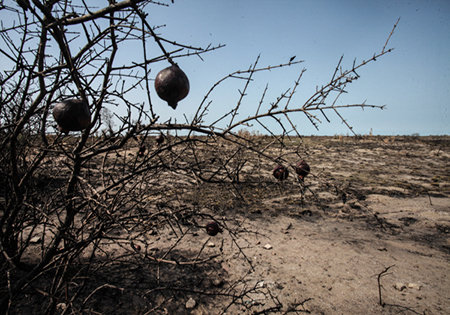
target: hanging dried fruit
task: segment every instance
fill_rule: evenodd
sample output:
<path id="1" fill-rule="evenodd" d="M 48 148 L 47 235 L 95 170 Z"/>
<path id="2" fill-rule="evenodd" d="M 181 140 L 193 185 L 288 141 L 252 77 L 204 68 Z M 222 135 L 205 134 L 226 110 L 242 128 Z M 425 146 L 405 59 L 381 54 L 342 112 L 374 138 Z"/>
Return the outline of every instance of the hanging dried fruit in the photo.
<path id="1" fill-rule="evenodd" d="M 155 89 L 159 97 L 164 100 L 175 110 L 178 102 L 183 99 L 188 95 L 189 91 L 189 81 L 185 73 L 180 69 L 178 65 L 173 65 L 160 71 L 157 75 L 155 81 Z"/>
<path id="2" fill-rule="evenodd" d="M 158 145 L 162 144 L 164 141 L 164 136 L 161 132 L 155 139 Z"/>
<path id="3" fill-rule="evenodd" d="M 278 165 L 273 171 L 273 176 L 279 181 L 285 180 L 289 175 L 289 173 L 288 169 L 281 165 Z"/>
<path id="4" fill-rule="evenodd" d="M 216 235 L 220 232 L 221 234 L 222 230 L 217 223 L 218 222 L 212 221 L 206 225 L 206 230 L 207 234 L 212 235 L 210 236 L 214 236 Z"/>
<path id="5" fill-rule="evenodd" d="M 138 154 L 139 158 L 140 157 L 144 156 L 146 149 L 146 148 L 145 144 L 142 144 L 139 149 Z"/>
<path id="6" fill-rule="evenodd" d="M 300 180 L 303 181 L 304 177 L 306 177 L 310 172 L 310 166 L 306 163 L 307 162 L 303 160 L 298 163 L 297 164 L 295 168 L 296 172 L 297 173 Z"/>
<path id="7" fill-rule="evenodd" d="M 53 109 L 53 116 L 58 125 L 59 130 L 62 132 L 67 133 L 70 131 L 81 131 L 85 129 L 90 125 L 91 121 L 91 116 L 89 108 L 87 104 L 83 100 L 79 99 L 72 99 L 70 100 L 66 100 L 56 104 Z"/>

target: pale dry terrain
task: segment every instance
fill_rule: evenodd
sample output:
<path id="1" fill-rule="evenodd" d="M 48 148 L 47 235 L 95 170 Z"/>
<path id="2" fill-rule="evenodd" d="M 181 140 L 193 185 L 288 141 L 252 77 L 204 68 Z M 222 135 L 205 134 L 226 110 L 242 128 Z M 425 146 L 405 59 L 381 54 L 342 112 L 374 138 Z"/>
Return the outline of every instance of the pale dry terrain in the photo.
<path id="1" fill-rule="evenodd" d="M 152 228 L 138 228 L 125 231 L 118 226 L 101 244 L 101 252 L 97 256 L 98 271 L 87 280 L 82 313 L 101 314 L 291 314 L 307 312 L 313 314 L 450 314 L 450 137 L 308 137 L 303 140 L 306 146 L 303 156 L 311 166 L 311 175 L 306 177 L 303 187 L 291 173 L 287 181 L 279 182 L 271 177 L 272 164 L 246 165 L 242 168 L 240 183 L 206 183 L 199 181 L 183 181 L 183 176 L 171 178 L 174 183 L 173 190 L 159 193 L 177 195 L 170 208 L 171 213 L 179 216 L 177 225 L 156 225 Z M 202 227 L 212 219 L 218 220 L 224 231 L 216 236 L 208 236 Z M 31 298 L 23 301 L 23 307 L 39 307 L 39 302 Z M 149 206 L 162 200 L 158 194 L 147 197 Z M 295 143 L 287 143 L 288 147 L 296 148 Z M 342 196 L 342 191 L 346 192 L 346 200 Z"/>

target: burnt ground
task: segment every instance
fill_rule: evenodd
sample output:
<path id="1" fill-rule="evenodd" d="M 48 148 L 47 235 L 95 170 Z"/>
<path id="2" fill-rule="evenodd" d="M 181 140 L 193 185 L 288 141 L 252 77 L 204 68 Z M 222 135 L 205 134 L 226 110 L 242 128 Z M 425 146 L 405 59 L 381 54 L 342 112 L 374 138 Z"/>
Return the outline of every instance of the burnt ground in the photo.
<path id="1" fill-rule="evenodd" d="M 108 237 L 99 244 L 101 250 L 89 266 L 80 260 L 67 290 L 83 285 L 77 306 L 79 314 L 293 314 L 297 313 L 332 314 L 450 314 L 450 137 L 305 137 L 302 144 L 305 148 L 301 155 L 311 166 L 311 174 L 300 184 L 291 173 L 286 181 L 277 182 L 270 177 L 274 164 L 243 164 L 238 183 L 193 182 L 174 187 L 177 203 L 172 210 L 181 209 L 177 227 L 170 224 L 126 231 L 118 228 L 109 232 Z M 30 308 L 41 314 L 46 308 L 40 304 L 38 286 L 30 286 L 26 296 L 17 305 L 18 314 Z M 214 236 L 207 235 L 202 227 L 213 218 L 222 226 L 224 232 Z M 297 140 L 288 143 L 284 158 L 290 160 L 289 146 L 293 147 L 292 159 L 298 159 Z M 61 299 L 57 309 L 60 314 L 69 302 Z M 81 276 L 89 268 L 89 277 Z"/>

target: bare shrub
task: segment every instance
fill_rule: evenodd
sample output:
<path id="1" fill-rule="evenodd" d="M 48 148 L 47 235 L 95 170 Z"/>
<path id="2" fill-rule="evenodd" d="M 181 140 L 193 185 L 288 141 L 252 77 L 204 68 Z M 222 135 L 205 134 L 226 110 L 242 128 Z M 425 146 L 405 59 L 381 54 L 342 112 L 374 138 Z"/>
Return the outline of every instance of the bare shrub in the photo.
<path id="1" fill-rule="evenodd" d="M 82 313 L 97 306 L 93 304 L 97 293 L 107 291 L 113 297 L 119 292 L 125 296 L 142 300 L 141 312 L 168 306 L 170 299 L 169 291 L 183 292 L 180 282 L 163 277 L 175 265 L 188 277 L 188 267 L 211 263 L 205 269 L 214 269 L 213 257 L 202 255 L 204 245 L 191 254 L 177 251 L 177 245 L 205 220 L 220 220 L 214 216 L 215 206 L 207 188 L 199 187 L 198 183 L 231 183 L 223 198 L 220 208 L 243 198 L 237 185 L 243 181 L 271 181 L 260 174 L 277 163 L 292 165 L 306 154 L 299 141 L 296 157 L 284 155 L 285 140 L 302 136 L 290 117 L 301 112 L 317 127 L 326 111 L 334 111 L 350 129 L 340 110 L 349 107 L 384 108 L 378 105 L 360 104 L 336 105 L 336 101 L 348 85 L 359 78 L 358 69 L 391 51 L 385 47 L 370 58 L 343 71 L 341 58 L 332 77 L 302 104 L 291 101 L 305 70 L 301 70 L 296 82 L 266 108 L 264 91 L 252 117 L 239 119 L 238 114 L 249 85 L 259 72 L 299 65 L 301 61 L 272 66 L 260 66 L 258 57 L 249 69 L 232 72 L 213 84 L 190 120 L 183 123 L 160 120 L 152 102 L 155 96 L 149 72 L 156 62 L 175 64 L 175 60 L 203 54 L 223 47 L 210 45 L 203 48 L 175 42 L 156 33 L 146 13 L 151 6 L 163 4 L 145 0 L 112 1 L 104 8 L 92 8 L 89 1 L 34 1 L 2 1 L 0 12 L 16 15 L 11 25 L 1 24 L 1 55 L 6 67 L 1 74 L 0 137 L 1 195 L 0 199 L 1 289 L 0 313 L 18 313 L 21 307 L 31 307 L 42 313 Z M 85 131 L 64 135 L 57 131 L 50 112 L 56 102 L 77 97 L 89 104 L 92 123 Z M 217 86 L 228 80 L 242 81 L 241 97 L 236 105 L 214 121 L 209 119 L 210 95 Z M 146 293 L 118 286 L 122 274 L 133 278 L 128 271 L 150 265 L 140 276 L 150 278 Z M 139 237 L 169 230 L 174 236 L 172 244 L 163 254 L 153 254 L 150 244 Z M 119 64 L 116 57 L 123 43 L 141 43 L 141 59 Z M 202 290 L 201 294 L 219 296 L 237 304 L 249 291 L 257 289 L 252 287 L 245 290 L 229 289 L 226 294 L 217 290 Z M 144 103 L 133 103 L 130 96 L 138 88 L 143 88 L 148 98 Z M 116 106 L 127 109 L 125 117 L 116 116 L 119 125 L 114 124 L 110 109 Z M 39 292 L 40 299 L 32 307 L 22 298 L 31 292 Z M 270 137 L 246 130 L 251 124 L 261 125 Z M 274 121 L 283 131 L 275 135 L 268 121 Z M 199 201 L 211 200 L 206 206 L 213 212 L 201 211 Z M 154 137 L 164 133 L 165 143 L 157 144 Z M 141 157 L 136 152 L 144 144 L 145 152 Z M 276 300 L 272 310 L 282 310 Z M 240 234 L 232 231 L 233 242 Z M 151 294 L 155 302 L 147 302 Z"/>

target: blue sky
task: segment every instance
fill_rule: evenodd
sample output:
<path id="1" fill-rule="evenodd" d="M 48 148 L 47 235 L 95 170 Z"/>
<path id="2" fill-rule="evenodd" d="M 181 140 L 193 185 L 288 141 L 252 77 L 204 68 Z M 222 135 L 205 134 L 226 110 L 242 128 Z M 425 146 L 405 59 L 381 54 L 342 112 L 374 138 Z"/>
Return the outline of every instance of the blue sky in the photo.
<path id="1" fill-rule="evenodd" d="M 196 57 L 176 60 L 189 77 L 192 91 L 175 112 L 162 101 L 154 98 L 155 107 L 162 121 L 171 117 L 183 121 L 183 115 L 190 118 L 205 94 L 216 81 L 236 70 L 246 70 L 260 56 L 259 66 L 275 65 L 289 61 L 290 57 L 297 56 L 295 60 L 306 60 L 301 64 L 256 75 L 244 102 L 239 119 L 254 114 L 266 84 L 270 87 L 266 97 L 266 106 L 294 83 L 302 69 L 307 68 L 293 101 L 300 106 L 316 88 L 329 81 L 340 57 L 344 55 L 343 67 L 351 67 L 354 59 L 360 61 L 369 58 L 380 51 L 397 19 L 401 18 L 397 28 L 388 45 L 395 50 L 358 71 L 362 77 L 347 87 L 349 93 L 340 98 L 339 104 L 366 103 L 386 106 L 386 110 L 372 109 L 345 109 L 340 112 L 353 127 L 356 134 L 364 134 L 403 135 L 418 133 L 422 135 L 435 135 L 450 134 L 450 1 L 292 1 L 257 0 L 237 1 L 176 0 L 169 7 L 149 6 L 147 10 L 151 25 L 167 25 L 157 30 L 162 36 L 178 42 L 205 47 L 209 44 L 226 44 L 224 48 L 202 55 L 203 61 Z M 210 114 L 211 119 L 220 113 L 233 107 L 239 97 L 238 90 L 243 88 L 243 81 L 235 80 L 220 87 L 212 95 L 213 104 Z M 325 135 L 346 134 L 350 132 L 336 115 L 328 112 L 331 123 L 323 122 L 317 131 L 303 115 L 294 116 L 295 123 L 303 135 Z M 154 66 L 154 75 L 169 64 L 159 63 Z"/>
<path id="2" fill-rule="evenodd" d="M 223 48 L 202 55 L 203 60 L 195 56 L 175 60 L 189 77 L 191 90 L 175 111 L 153 93 L 152 101 L 160 123 L 170 119 L 182 122 L 193 117 L 204 96 L 218 80 L 237 70 L 247 70 L 260 54 L 258 66 L 262 67 L 287 63 L 292 56 L 305 62 L 293 66 L 255 74 L 241 106 L 239 120 L 254 114 L 267 84 L 268 88 L 263 106 L 267 110 L 280 94 L 291 88 L 303 69 L 307 69 L 289 107 L 301 107 L 317 87 L 328 83 L 341 56 L 344 54 L 343 69 L 351 67 L 355 58 L 357 62 L 368 59 L 381 51 L 396 21 L 400 21 L 388 45 L 393 51 L 362 68 L 359 72 L 362 78 L 347 86 L 348 93 L 339 98 L 338 105 L 362 103 L 386 105 L 386 109 L 343 109 L 341 113 L 357 134 L 408 135 L 417 133 L 421 135 L 450 135 L 450 0 L 425 1 L 297 0 L 173 0 L 163 0 L 169 7 L 150 4 L 145 8 L 150 26 L 161 26 L 156 30 L 162 37 L 180 43 L 204 48 L 209 45 L 226 44 Z M 220 84 L 211 95 L 212 105 L 204 123 L 212 122 L 235 106 L 246 81 L 234 79 Z M 321 135 L 352 134 L 335 114 L 328 112 L 329 123 L 324 120 L 317 131 L 303 114 L 292 115 L 292 120 L 302 135 Z M 116 66 L 142 61 L 141 44 L 138 40 L 133 46 L 130 42 L 121 47 Z M 147 102 L 145 90 L 135 90 L 130 96 L 134 102 Z M 152 65 L 151 78 L 170 63 L 163 61 Z M 162 54 L 150 37 L 148 51 L 155 56 Z M 2 11 L 2 21 L 13 23 L 14 14 Z M 72 41 L 72 52 L 85 44 L 80 36 L 80 42 Z M 126 115 L 125 109 L 119 106 L 111 109 L 119 115 Z M 282 132 L 277 125 L 266 121 L 276 134 Z M 88 3 L 104 7 L 105 1 L 97 0 Z M 164 43 L 168 51 L 174 49 L 170 44 Z M 8 60 L 2 60 L 2 67 L 7 67 Z"/>

